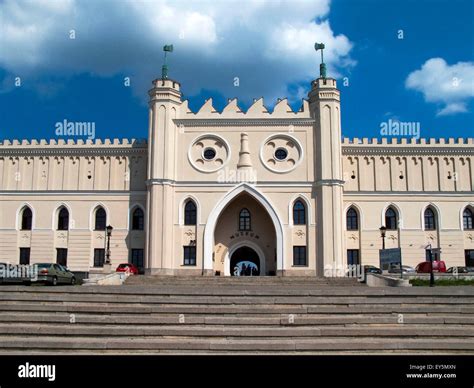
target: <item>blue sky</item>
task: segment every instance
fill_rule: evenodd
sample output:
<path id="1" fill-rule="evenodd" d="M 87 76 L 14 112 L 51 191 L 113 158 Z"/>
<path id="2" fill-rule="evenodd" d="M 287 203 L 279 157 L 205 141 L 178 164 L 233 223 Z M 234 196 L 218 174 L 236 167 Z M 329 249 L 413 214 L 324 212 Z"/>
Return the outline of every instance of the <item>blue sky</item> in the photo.
<path id="1" fill-rule="evenodd" d="M 287 97 L 294 108 L 299 108 L 313 78 L 318 75 L 319 56 L 312 47 L 316 41 L 324 41 L 328 47 L 326 56 L 330 74 L 336 78 L 341 91 L 343 135 L 347 137 L 380 137 L 380 124 L 388 119 L 421 123 L 421 137 L 474 137 L 474 2 L 470 0 L 380 1 L 373 0 L 293 1 L 190 1 L 158 1 L 136 2 L 128 1 L 48 0 L 24 1 L 0 0 L 0 138 L 55 138 L 55 123 L 63 120 L 95 122 L 98 138 L 147 137 L 147 92 L 153 78 L 160 76 L 163 44 L 174 43 L 175 50 L 170 57 L 170 77 L 181 82 L 184 98 L 189 99 L 191 109 L 197 111 L 206 98 L 213 97 L 215 109 L 222 110 L 228 98 L 238 97 L 241 108 L 247 109 L 253 98 L 264 96 L 266 106 L 272 110 L 278 97 Z M 126 77 L 130 78 L 130 86 L 123 84 Z M 234 85 L 235 76 L 239 78 L 239 86 Z"/>

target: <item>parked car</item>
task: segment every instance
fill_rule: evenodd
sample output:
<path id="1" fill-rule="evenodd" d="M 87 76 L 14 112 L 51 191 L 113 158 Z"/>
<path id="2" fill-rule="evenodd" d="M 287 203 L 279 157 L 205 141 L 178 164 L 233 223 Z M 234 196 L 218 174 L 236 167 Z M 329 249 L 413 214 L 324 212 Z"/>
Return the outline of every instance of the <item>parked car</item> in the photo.
<path id="1" fill-rule="evenodd" d="M 126 272 L 133 275 L 138 275 L 139 273 L 139 269 L 134 264 L 130 263 L 122 263 L 117 267 L 116 272 Z"/>
<path id="2" fill-rule="evenodd" d="M 76 278 L 74 274 L 65 267 L 61 265 L 53 263 L 38 263 L 37 265 L 38 269 L 37 282 L 43 282 L 55 286 L 59 284 L 67 284 L 74 285 L 76 282 Z"/>
<path id="3" fill-rule="evenodd" d="M 449 273 L 468 273 L 469 271 L 467 267 L 461 266 L 455 266 L 457 267 L 452 267 L 448 268 L 446 272 Z"/>
<path id="4" fill-rule="evenodd" d="M 424 261 L 426 262 L 419 263 L 416 268 L 416 272 L 419 273 L 430 273 L 431 265 L 432 264 L 428 261 Z M 433 261 L 433 272 L 440 272 L 445 273 L 446 271 L 446 266 L 444 261 Z"/>
<path id="5" fill-rule="evenodd" d="M 363 266 L 364 270 L 364 273 L 369 273 L 382 274 L 382 270 L 379 268 L 372 265 L 365 265 Z"/>
<path id="6" fill-rule="evenodd" d="M 466 266 L 467 271 L 470 272 L 474 272 L 474 267 Z"/>
<path id="7" fill-rule="evenodd" d="M 402 265 L 402 272 L 405 273 L 416 273 L 416 272 L 415 268 L 406 265 Z M 388 271 L 390 273 L 400 273 L 400 266 L 398 265 L 394 265 L 390 267 Z"/>

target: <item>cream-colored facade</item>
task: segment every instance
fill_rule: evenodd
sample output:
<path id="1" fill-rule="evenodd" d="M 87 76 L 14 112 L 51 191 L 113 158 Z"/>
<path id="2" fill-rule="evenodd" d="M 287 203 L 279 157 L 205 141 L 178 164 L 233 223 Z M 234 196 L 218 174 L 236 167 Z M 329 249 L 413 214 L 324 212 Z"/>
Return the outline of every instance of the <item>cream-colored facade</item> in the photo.
<path id="1" fill-rule="evenodd" d="M 271 112 L 258 100 L 244 113 L 232 99 L 221 113 L 215 110 L 210 99 L 195 114 L 181 98 L 180 84 L 170 79 L 156 79 L 150 92 L 148 141 L 123 140 L 85 141 L 4 141 L 0 146 L 0 183 L 1 219 L 0 262 L 41 262 L 55 262 L 60 254 L 71 270 L 89 272 L 104 261 L 107 239 L 104 225 L 114 226 L 109 245 L 112 268 L 123 262 L 133 261 L 143 266 L 147 273 L 177 275 L 232 275 L 239 261 L 246 260 L 255 263 L 261 275 L 298 275 L 323 276 L 326 268 L 341 268 L 349 261 L 379 266 L 379 249 L 383 246 L 379 228 L 387 223 L 386 248 L 401 247 L 403 264 L 413 266 L 424 260 L 426 247 L 441 248 L 441 256 L 448 266 L 465 265 L 465 256 L 474 255 L 474 232 L 469 214 L 474 215 L 474 139 L 409 140 L 341 139 L 340 96 L 335 80 L 318 78 L 312 84 L 310 93 L 299 111 L 293 112 L 285 99 L 279 101 Z"/>

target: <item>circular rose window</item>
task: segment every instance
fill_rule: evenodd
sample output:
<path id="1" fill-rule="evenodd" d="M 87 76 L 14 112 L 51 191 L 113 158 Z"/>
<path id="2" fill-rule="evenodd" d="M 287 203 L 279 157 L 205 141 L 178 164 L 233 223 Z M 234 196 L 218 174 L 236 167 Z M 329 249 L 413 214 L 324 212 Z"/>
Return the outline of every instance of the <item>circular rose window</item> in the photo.
<path id="1" fill-rule="evenodd" d="M 260 150 L 260 157 L 261 161 L 267 169 L 277 173 L 286 173 L 291 171 L 296 168 L 303 158 L 303 150 L 301 144 L 295 137 L 285 134 L 274 134 L 267 138 L 263 143 Z"/>
<path id="2" fill-rule="evenodd" d="M 204 134 L 193 140 L 188 150 L 188 159 L 191 165 L 196 169 L 202 172 L 209 173 L 217 171 L 222 168 L 229 159 L 230 155 L 230 148 L 227 142 L 219 136 L 212 134 Z"/>

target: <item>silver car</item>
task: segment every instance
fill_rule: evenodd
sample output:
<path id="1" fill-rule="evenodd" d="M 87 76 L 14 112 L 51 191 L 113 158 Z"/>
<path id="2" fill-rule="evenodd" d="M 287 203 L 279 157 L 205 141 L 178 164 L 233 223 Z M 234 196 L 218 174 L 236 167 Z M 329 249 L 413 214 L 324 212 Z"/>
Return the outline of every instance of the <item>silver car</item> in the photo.
<path id="1" fill-rule="evenodd" d="M 416 272 L 415 268 L 406 265 L 402 265 L 402 272 L 405 273 L 416 273 Z M 399 265 L 395 265 L 391 267 L 390 267 L 388 271 L 390 273 L 400 273 L 400 267 Z"/>
<path id="2" fill-rule="evenodd" d="M 44 282 L 49 284 L 55 286 L 62 283 L 65 284 L 76 285 L 76 278 L 74 274 L 65 267 L 61 265 L 54 263 L 37 263 L 38 272 L 37 277 L 37 282 Z"/>

